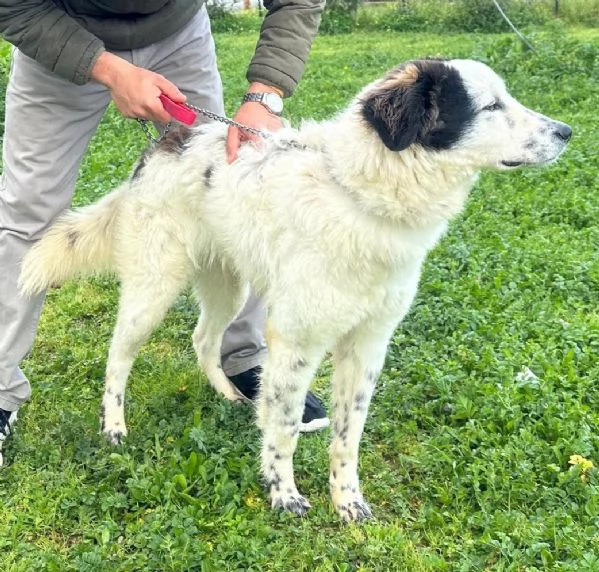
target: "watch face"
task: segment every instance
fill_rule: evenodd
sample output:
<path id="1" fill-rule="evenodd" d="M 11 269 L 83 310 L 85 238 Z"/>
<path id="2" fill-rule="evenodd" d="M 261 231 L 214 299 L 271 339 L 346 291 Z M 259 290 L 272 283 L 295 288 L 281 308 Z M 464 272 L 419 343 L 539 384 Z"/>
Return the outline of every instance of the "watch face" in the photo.
<path id="1" fill-rule="evenodd" d="M 265 104 L 272 112 L 276 114 L 280 114 L 283 110 L 283 102 L 281 97 L 276 94 L 272 93 L 264 93 L 263 100 Z"/>

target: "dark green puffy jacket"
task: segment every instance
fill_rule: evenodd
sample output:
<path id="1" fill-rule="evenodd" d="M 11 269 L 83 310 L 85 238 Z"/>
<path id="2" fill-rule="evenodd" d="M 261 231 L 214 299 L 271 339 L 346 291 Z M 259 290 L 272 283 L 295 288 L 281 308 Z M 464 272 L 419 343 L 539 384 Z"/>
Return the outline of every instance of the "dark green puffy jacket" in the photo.
<path id="1" fill-rule="evenodd" d="M 206 0 L 0 0 L 0 34 L 21 51 L 58 75 L 76 84 L 89 82 L 92 65 L 104 50 L 125 50 L 143 47 L 166 38 L 184 26 L 197 12 Z M 287 96 L 293 92 L 301 76 L 310 47 L 316 33 L 325 0 L 263 0 L 267 12 L 256 49 L 247 73 L 248 81 L 257 81 L 280 88 Z"/>

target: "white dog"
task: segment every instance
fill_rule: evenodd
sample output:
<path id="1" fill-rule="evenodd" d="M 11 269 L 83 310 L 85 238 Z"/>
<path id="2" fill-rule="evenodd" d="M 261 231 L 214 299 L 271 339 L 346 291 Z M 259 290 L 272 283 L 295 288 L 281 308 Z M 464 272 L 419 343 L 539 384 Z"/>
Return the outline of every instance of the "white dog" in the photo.
<path id="1" fill-rule="evenodd" d="M 198 359 L 212 386 L 230 400 L 240 397 L 220 368 L 222 333 L 243 304 L 249 284 L 268 305 L 267 337 L 269 352 L 263 371 L 257 417 L 263 434 L 262 465 L 272 504 L 302 515 L 310 506 L 295 486 L 292 462 L 306 391 L 323 356 L 330 350 L 335 369 L 332 380 L 332 434 L 330 484 L 333 504 L 344 520 L 367 518 L 372 514 L 360 492 L 357 468 L 359 443 L 373 389 L 383 364 L 389 337 L 410 307 L 416 291 L 423 259 L 445 231 L 447 221 L 460 212 L 481 168 L 508 170 L 519 166 L 546 164 L 556 159 L 572 134 L 570 127 L 527 109 L 508 94 L 502 80 L 487 66 L 470 60 L 421 60 L 401 65 L 365 88 L 345 110 L 329 121 L 305 124 L 298 130 L 284 130 L 258 145 L 246 144 L 232 165 L 225 158 L 226 126 L 214 124 L 173 132 L 143 158 L 132 178 L 98 203 L 63 215 L 25 258 L 21 278 L 24 293 L 39 292 L 74 275 L 99 271 L 115 271 L 122 283 L 119 313 L 108 358 L 101 424 L 103 432 L 115 444 L 126 434 L 123 403 L 126 381 L 137 352 L 182 289 L 191 283 L 203 308 L 192 339 Z"/>

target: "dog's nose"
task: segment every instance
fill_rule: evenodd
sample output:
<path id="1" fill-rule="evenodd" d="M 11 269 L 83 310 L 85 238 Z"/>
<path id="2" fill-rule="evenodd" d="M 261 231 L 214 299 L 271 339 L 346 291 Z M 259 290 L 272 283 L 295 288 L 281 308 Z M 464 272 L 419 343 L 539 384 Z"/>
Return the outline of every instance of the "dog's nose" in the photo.
<path id="1" fill-rule="evenodd" d="M 571 138 L 572 134 L 572 130 L 570 126 L 566 124 L 562 123 L 558 123 L 554 133 L 562 140 L 567 142 Z"/>

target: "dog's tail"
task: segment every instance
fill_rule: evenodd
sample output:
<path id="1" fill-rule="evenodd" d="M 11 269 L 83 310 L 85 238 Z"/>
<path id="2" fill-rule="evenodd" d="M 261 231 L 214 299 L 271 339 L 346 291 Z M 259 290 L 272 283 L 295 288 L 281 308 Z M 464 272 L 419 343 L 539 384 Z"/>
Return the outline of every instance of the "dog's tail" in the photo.
<path id="1" fill-rule="evenodd" d="M 113 245 L 114 233 L 118 218 L 118 207 L 124 193 L 119 188 L 93 205 L 70 211 L 62 215 L 24 257 L 19 280 L 19 287 L 22 293 L 28 295 L 39 293 L 53 285 L 58 285 L 76 275 L 83 275 L 111 269 L 113 260 Z"/>

